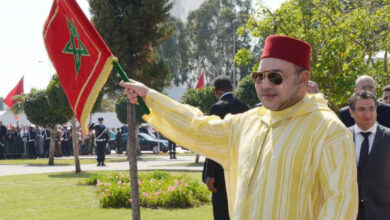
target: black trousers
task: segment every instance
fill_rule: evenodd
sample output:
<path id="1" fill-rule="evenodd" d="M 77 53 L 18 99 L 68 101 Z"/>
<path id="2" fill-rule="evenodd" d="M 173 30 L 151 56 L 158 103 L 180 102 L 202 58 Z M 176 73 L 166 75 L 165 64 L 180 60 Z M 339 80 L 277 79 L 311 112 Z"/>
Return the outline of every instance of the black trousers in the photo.
<path id="1" fill-rule="evenodd" d="M 226 190 L 221 190 L 217 188 L 217 193 L 212 193 L 212 200 L 213 210 L 214 220 L 229 220 L 229 215 L 228 206 L 227 195 Z"/>
<path id="2" fill-rule="evenodd" d="M 105 150 L 106 142 L 96 142 L 97 147 L 96 151 L 97 157 L 97 162 L 100 163 L 104 163 L 105 157 Z"/>
<path id="3" fill-rule="evenodd" d="M 46 158 L 49 154 L 50 146 L 50 139 L 45 139 L 44 142 L 44 155 Z"/>
<path id="4" fill-rule="evenodd" d="M 29 159 L 30 158 L 35 158 L 37 157 L 36 150 L 35 141 L 29 141 L 27 142 L 28 148 Z"/>

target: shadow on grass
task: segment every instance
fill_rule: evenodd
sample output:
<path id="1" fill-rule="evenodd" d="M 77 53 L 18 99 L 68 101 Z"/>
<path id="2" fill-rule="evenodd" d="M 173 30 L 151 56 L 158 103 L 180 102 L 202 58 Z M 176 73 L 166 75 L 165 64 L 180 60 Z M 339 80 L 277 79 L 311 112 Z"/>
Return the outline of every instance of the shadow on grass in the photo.
<path id="1" fill-rule="evenodd" d="M 86 178 L 93 174 L 91 173 L 83 172 L 79 173 L 69 172 L 67 173 L 62 173 L 52 174 L 48 175 L 48 177 L 53 178 Z"/>
<path id="2" fill-rule="evenodd" d="M 54 165 L 42 164 L 33 164 L 29 163 L 31 164 L 27 164 L 27 166 L 40 166 L 38 167 L 47 166 L 69 166 L 73 164 L 63 164 L 59 163 L 57 164 L 55 163 Z"/>
<path id="3" fill-rule="evenodd" d="M 203 167 L 204 165 L 204 163 L 177 163 L 173 164 L 167 164 L 163 166 L 178 166 L 193 167 Z"/>

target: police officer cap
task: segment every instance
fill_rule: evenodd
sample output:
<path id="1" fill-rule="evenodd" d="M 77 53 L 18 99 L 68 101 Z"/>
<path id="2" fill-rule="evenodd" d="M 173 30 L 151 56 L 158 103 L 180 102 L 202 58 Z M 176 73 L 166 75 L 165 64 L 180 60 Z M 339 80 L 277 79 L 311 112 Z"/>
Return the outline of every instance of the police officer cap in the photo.
<path id="1" fill-rule="evenodd" d="M 103 121 L 103 119 L 104 118 L 100 117 L 99 116 L 98 121 Z"/>

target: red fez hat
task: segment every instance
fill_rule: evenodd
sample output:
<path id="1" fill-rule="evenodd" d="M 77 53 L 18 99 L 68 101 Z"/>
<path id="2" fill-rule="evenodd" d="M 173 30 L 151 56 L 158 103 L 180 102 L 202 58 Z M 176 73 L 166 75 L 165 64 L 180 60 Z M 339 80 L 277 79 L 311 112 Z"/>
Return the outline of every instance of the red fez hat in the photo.
<path id="1" fill-rule="evenodd" d="M 271 35 L 266 38 L 265 43 L 264 50 L 260 60 L 266 58 L 276 58 L 290 62 L 295 64 L 308 70 L 310 70 L 310 53 L 311 45 L 307 42 L 290 37 L 286 36 L 275 35 Z"/>

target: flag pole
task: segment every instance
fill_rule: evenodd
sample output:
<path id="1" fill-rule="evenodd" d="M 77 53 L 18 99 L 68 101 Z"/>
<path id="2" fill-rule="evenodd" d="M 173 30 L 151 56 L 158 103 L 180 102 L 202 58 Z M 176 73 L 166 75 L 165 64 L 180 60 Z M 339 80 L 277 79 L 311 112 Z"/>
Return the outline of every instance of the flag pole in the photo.
<path id="1" fill-rule="evenodd" d="M 127 116 L 128 131 L 127 150 L 129 162 L 130 171 L 131 189 L 131 202 L 132 214 L 133 220 L 140 220 L 140 202 L 138 181 L 137 160 L 136 156 L 137 152 L 136 146 L 135 117 L 135 110 L 134 105 L 127 101 L 127 110 L 128 118 Z M 119 74 L 122 79 L 126 82 L 130 82 L 130 81 L 126 74 L 123 70 L 119 63 L 114 61 L 113 63 L 115 69 Z M 147 115 L 151 112 L 149 110 L 141 98 L 138 95 L 138 101 L 141 107 Z"/>
<path id="2" fill-rule="evenodd" d="M 123 69 L 120 65 L 119 63 L 114 61 L 113 63 L 114 65 L 115 70 L 117 71 L 122 79 L 123 80 L 126 82 L 130 82 L 130 81 Z M 138 102 L 145 113 L 146 114 L 150 114 L 150 111 L 140 96 L 138 96 Z"/>

